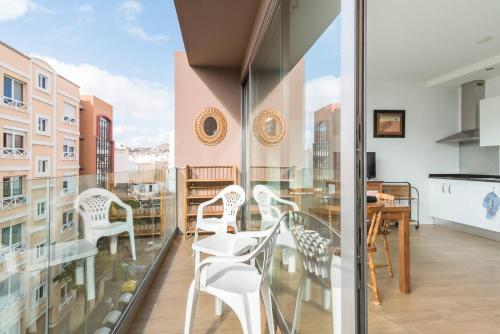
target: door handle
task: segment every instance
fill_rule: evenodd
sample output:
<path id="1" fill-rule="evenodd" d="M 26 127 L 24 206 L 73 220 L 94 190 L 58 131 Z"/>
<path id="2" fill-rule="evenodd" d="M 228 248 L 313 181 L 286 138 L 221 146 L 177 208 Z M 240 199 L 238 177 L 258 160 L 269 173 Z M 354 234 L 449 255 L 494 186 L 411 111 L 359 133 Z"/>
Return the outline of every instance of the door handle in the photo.
<path id="1" fill-rule="evenodd" d="M 448 193 L 451 194 L 451 185 L 448 185 Z"/>
<path id="2" fill-rule="evenodd" d="M 444 186 L 444 182 L 442 185 L 442 193 L 445 193 Z"/>

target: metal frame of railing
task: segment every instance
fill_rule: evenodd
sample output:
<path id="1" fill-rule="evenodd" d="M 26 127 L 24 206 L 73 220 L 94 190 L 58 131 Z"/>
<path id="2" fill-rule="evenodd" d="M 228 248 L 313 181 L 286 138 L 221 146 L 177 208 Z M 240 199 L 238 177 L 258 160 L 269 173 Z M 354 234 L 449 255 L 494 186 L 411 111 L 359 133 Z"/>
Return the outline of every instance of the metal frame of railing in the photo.
<path id="1" fill-rule="evenodd" d="M 1 198 L 0 201 L 0 211 L 2 210 L 13 209 L 21 206 L 25 206 L 29 204 L 29 198 L 27 195 L 21 194 L 19 195 L 12 196 Z"/>
<path id="2" fill-rule="evenodd" d="M 7 296 L 0 299 L 0 309 L 6 308 L 12 305 L 13 305 L 23 299 L 24 299 L 26 294 L 24 289 L 20 288 L 20 289 L 13 293 Z"/>
<path id="3" fill-rule="evenodd" d="M 22 148 L 18 148 L 2 147 L 0 150 L 0 156 L 1 158 L 12 159 L 29 159 L 30 157 L 30 152 L 28 149 Z"/>
<path id="4" fill-rule="evenodd" d="M 62 155 L 62 159 L 69 160 L 77 160 L 78 158 L 78 156 L 76 152 L 63 152 Z"/>
<path id="5" fill-rule="evenodd" d="M 28 109 L 28 104 L 22 101 L 19 101 L 7 96 L 2 96 L 1 99 L 1 104 L 6 106 L 13 107 L 17 109 Z"/>

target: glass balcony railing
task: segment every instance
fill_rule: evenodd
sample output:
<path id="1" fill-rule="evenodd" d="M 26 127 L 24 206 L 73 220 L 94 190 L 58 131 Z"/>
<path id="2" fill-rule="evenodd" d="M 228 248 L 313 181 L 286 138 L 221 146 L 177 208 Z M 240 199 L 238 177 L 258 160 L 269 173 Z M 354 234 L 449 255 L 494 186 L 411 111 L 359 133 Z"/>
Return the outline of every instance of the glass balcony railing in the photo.
<path id="1" fill-rule="evenodd" d="M 68 176 L 18 181 L 15 185 L 2 184 L 0 189 L 20 189 L 23 195 L 1 198 L 0 215 L 0 333 L 14 329 L 16 333 L 109 333 L 117 329 L 126 317 L 137 296 L 144 291 L 143 287 L 160 260 L 176 231 L 176 171 L 164 169 L 129 173 L 119 173 L 103 175 Z M 153 185 L 158 190 L 155 196 L 140 196 L 132 191 L 143 184 Z"/>

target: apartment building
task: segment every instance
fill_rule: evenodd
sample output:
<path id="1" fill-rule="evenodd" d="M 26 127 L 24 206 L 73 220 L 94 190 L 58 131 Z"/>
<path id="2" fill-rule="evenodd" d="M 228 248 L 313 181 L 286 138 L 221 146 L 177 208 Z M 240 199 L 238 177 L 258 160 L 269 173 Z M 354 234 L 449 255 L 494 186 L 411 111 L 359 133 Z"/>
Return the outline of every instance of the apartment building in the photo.
<path id="1" fill-rule="evenodd" d="M 79 109 L 80 97 L 78 85 L 61 76 L 44 60 L 28 56 L 10 46 L 0 42 L 0 131 L 1 135 L 0 154 L 0 225 L 1 233 L 0 264 L 0 325 L 0 331 L 9 329 L 18 332 L 28 329 L 32 332 L 42 330 L 45 312 L 50 308 L 51 327 L 57 325 L 65 308 L 52 304 L 60 302 L 67 306 L 77 291 L 65 288 L 63 283 L 50 282 L 50 290 L 46 278 L 46 271 L 40 264 L 47 261 L 49 244 L 77 239 L 78 235 L 77 218 L 73 210 L 73 202 L 77 192 L 79 168 Z M 49 291 L 61 293 L 60 298 L 50 298 L 51 306 L 47 304 Z M 65 270 L 63 265 L 51 269 L 59 272 Z M 55 223 L 48 228 L 49 215 Z"/>
<path id="2" fill-rule="evenodd" d="M 90 176 L 84 177 L 85 181 L 94 185 L 106 185 L 114 170 L 113 151 L 114 153 L 114 143 L 112 127 L 113 123 L 113 107 L 101 99 L 95 96 L 81 96 L 80 105 L 80 151 L 81 155 L 80 164 L 80 175 L 95 175 L 95 180 L 89 180 L 94 178 Z"/>

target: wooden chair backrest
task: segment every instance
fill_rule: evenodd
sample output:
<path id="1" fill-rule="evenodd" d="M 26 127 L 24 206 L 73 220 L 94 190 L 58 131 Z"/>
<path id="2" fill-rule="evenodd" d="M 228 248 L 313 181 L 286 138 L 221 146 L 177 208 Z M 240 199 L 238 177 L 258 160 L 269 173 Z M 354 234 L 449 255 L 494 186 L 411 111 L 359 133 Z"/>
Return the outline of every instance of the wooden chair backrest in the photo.
<path id="1" fill-rule="evenodd" d="M 376 195 L 378 200 L 384 202 L 393 203 L 395 199 L 395 196 L 390 194 L 382 193 L 377 193 L 377 195 Z"/>

